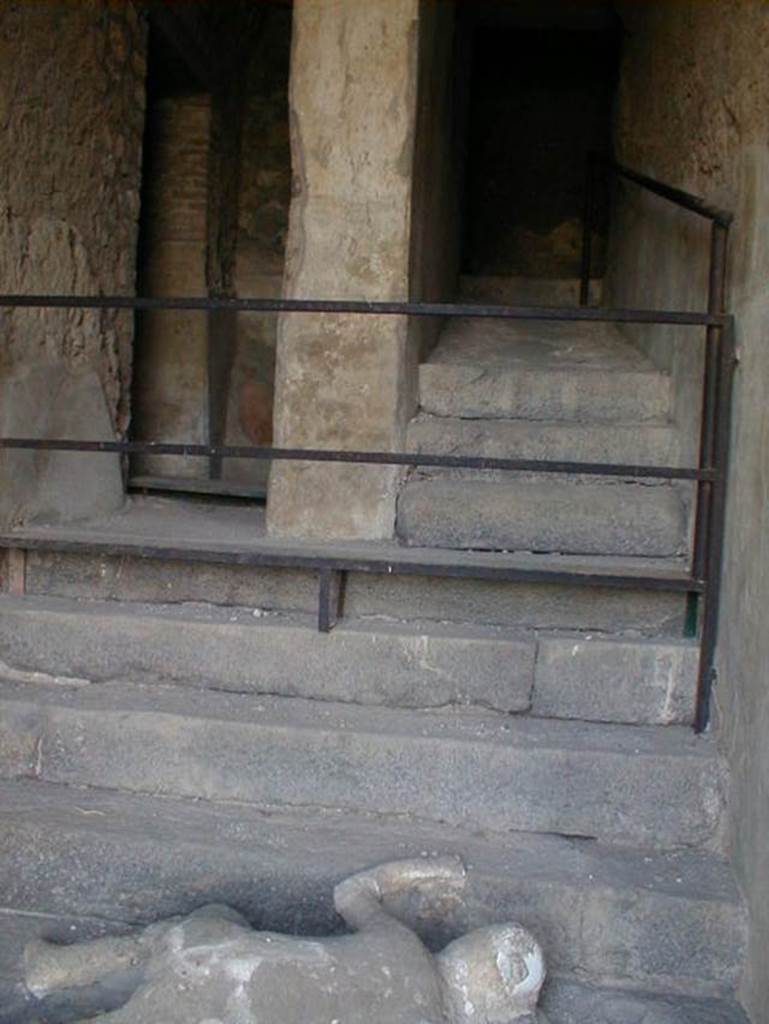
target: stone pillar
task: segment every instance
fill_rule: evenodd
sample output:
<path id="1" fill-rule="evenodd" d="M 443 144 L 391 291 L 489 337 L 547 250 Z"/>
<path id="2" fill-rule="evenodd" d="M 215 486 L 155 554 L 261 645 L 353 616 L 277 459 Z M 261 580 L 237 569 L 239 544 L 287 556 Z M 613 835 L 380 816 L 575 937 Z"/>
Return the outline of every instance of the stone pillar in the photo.
<path id="1" fill-rule="evenodd" d="M 293 188 L 284 287 L 286 297 L 389 300 L 408 298 L 413 157 L 416 102 L 418 0 L 295 0 L 290 88 Z M 409 375 L 413 370 L 406 322 L 400 317 L 287 315 L 279 323 L 276 382 L 275 442 L 278 446 L 384 450 L 400 448 L 409 402 Z M 272 533 L 317 538 L 382 538 L 392 536 L 399 470 L 389 467 L 281 462 L 272 467 L 267 522 Z"/>

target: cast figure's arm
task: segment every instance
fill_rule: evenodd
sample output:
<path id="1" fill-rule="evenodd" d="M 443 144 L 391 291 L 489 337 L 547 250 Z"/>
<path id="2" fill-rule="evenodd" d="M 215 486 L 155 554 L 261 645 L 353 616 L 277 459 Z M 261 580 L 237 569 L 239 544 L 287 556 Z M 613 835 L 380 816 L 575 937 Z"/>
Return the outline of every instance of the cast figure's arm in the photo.
<path id="1" fill-rule="evenodd" d="M 464 886 L 466 875 L 464 866 L 459 858 L 449 857 L 434 857 L 390 862 L 352 876 L 337 885 L 334 891 L 334 904 L 337 911 L 348 926 L 354 929 L 360 929 L 383 915 L 388 916 L 382 905 L 386 899 L 425 884 L 443 884 L 447 890 L 458 890 Z"/>

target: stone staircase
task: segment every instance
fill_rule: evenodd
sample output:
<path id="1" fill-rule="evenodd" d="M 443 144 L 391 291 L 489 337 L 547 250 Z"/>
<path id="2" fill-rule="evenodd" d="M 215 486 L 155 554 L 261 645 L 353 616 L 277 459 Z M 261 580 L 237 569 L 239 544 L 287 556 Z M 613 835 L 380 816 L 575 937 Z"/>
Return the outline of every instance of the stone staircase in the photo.
<path id="1" fill-rule="evenodd" d="M 670 419 L 669 380 L 627 343 L 615 325 L 559 322 L 495 321 L 469 318 L 451 321 L 419 375 L 419 412 L 407 431 L 409 449 L 415 452 L 636 465 L 675 465 L 679 455 L 678 437 Z M 398 533 L 407 544 L 443 547 L 673 558 L 686 550 L 691 494 L 681 484 L 606 477 L 423 470 L 413 475 L 399 497 Z"/>
<path id="2" fill-rule="evenodd" d="M 745 1024 L 734 998 L 746 944 L 746 915 L 722 849 L 723 771 L 712 736 L 695 737 L 690 729 L 697 665 L 697 644 L 684 636 L 685 596 L 670 592 L 542 583 L 348 572 L 341 621 L 327 636 L 316 630 L 317 579 L 311 570 L 248 567 L 215 559 L 211 551 L 261 544 L 253 508 L 137 499 L 120 515 L 66 529 L 27 528 L 12 539 L 26 555 L 24 595 L 0 595 L 0 915 L 0 1023 L 77 1020 L 75 1002 L 34 1004 L 19 982 L 23 942 L 37 933 L 64 940 L 119 931 L 217 899 L 238 907 L 259 927 L 309 933 L 340 928 L 329 899 L 335 880 L 377 861 L 434 852 L 460 854 L 470 868 L 466 902 L 446 922 L 415 922 L 435 945 L 471 926 L 512 917 L 529 927 L 543 942 L 551 973 L 544 1004 L 554 1024 Z M 676 458 L 667 381 L 615 338 L 545 332 L 520 345 L 497 327 L 492 342 L 469 323 L 450 327 L 421 373 L 421 409 L 408 434 L 412 450 L 646 462 Z M 452 472 L 412 477 L 402 491 L 398 528 L 408 547 L 365 545 L 381 557 L 436 558 L 439 546 L 520 549 L 517 554 L 460 554 L 460 559 L 642 574 L 680 566 L 687 528 L 687 494 L 670 486 L 494 476 L 490 481 Z M 189 551 L 183 562 L 163 556 L 170 545 Z"/>

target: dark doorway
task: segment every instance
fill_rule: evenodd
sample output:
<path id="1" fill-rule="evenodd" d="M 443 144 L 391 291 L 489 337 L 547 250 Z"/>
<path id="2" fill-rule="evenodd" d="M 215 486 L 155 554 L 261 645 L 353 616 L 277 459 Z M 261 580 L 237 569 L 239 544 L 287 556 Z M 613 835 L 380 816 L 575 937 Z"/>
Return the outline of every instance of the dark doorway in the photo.
<path id="1" fill-rule="evenodd" d="M 557 4 L 547 16 L 526 4 L 485 4 L 460 6 L 463 19 L 466 138 L 461 266 L 464 274 L 570 278 L 578 275 L 587 162 L 590 151 L 609 152 L 611 144 L 611 116 L 618 64 L 619 34 L 612 12 L 602 4 Z M 600 270 L 604 247 L 597 238 L 596 267 Z M 599 220 L 606 227 L 606 203 Z"/>

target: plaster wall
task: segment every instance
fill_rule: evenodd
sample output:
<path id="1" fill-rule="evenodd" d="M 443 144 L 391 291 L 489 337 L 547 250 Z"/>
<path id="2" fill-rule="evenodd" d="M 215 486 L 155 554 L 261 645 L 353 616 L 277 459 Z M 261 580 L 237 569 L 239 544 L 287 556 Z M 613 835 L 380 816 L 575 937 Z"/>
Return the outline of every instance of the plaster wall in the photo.
<path id="1" fill-rule="evenodd" d="M 142 131 L 144 111 L 145 25 L 134 6 L 111 0 L 84 0 L 81 4 L 6 2 L 0 7 L 0 128 L 4 142 L 0 158 L 0 289 L 6 292 L 131 294 L 134 289 Z M 106 312 L 17 311 L 0 313 L 0 383 L 6 395 L 22 380 L 16 416 L 6 401 L 3 427 L 5 432 L 41 436 L 66 422 L 70 437 L 114 437 L 128 427 L 133 317 Z M 58 475 L 61 457 L 6 454 L 0 458 L 0 522 L 22 522 L 45 511 L 57 513 L 36 484 L 47 474 Z M 67 459 L 68 499 L 57 512 L 66 517 L 86 513 L 85 495 L 93 496 L 89 481 L 102 460 L 83 455 Z M 104 479 L 99 507 L 112 508 L 122 500 L 119 474 Z M 75 394 L 83 398 L 80 421 L 67 405 Z M 94 408 L 103 412 L 93 420 Z"/>
<path id="2" fill-rule="evenodd" d="M 294 6 L 290 101 L 293 186 L 284 283 L 285 296 L 349 299 L 405 299 L 409 293 L 410 242 L 419 13 L 419 0 L 297 0 Z M 417 361 L 409 356 L 409 328 L 401 317 L 290 315 L 280 318 L 277 349 L 275 443 L 283 447 L 397 449 L 402 443 L 405 419 L 402 396 L 410 391 L 407 376 Z M 389 467 L 279 463 L 271 468 L 268 520 L 270 532 L 315 537 L 378 538 L 392 536 L 399 474 Z"/>
<path id="3" fill-rule="evenodd" d="M 765 397 L 769 380 L 769 240 L 765 227 L 769 213 L 769 7 L 758 0 L 722 0 L 717 4 L 678 0 L 651 4 L 620 4 L 625 28 L 625 50 L 617 115 L 618 158 L 649 174 L 699 194 L 736 213 L 731 242 L 728 308 L 736 314 L 740 362 L 736 383 L 723 600 L 719 638 L 716 728 L 730 768 L 730 851 L 749 906 L 752 927 L 750 956 L 740 996 L 756 1024 L 769 1020 L 769 743 L 769 633 L 765 624 L 769 596 L 769 410 Z M 707 246 L 700 227 L 668 214 L 657 201 L 634 199 L 620 210 L 622 234 L 613 240 L 613 298 L 632 295 L 645 304 L 702 305 Z M 679 391 L 679 410 L 686 400 L 697 367 L 683 347 L 670 346 L 668 335 L 647 335 L 640 340 L 660 364 L 673 368 Z M 618 287 L 620 276 L 631 284 Z"/>

